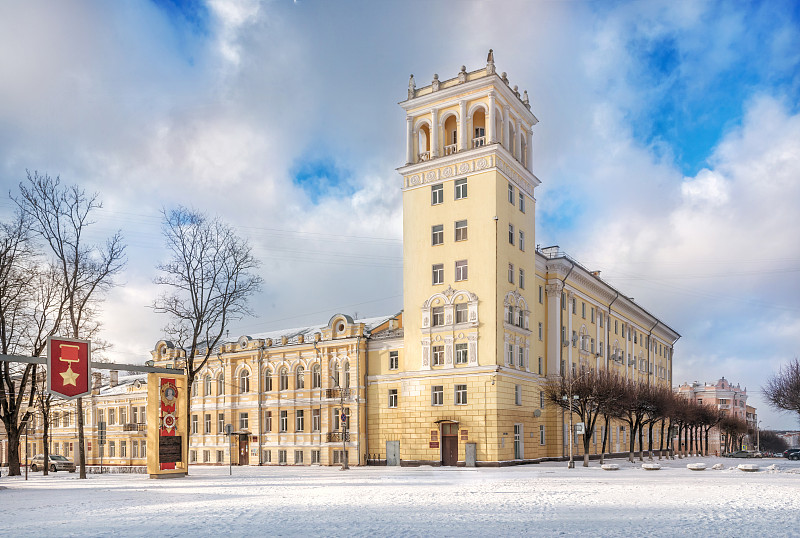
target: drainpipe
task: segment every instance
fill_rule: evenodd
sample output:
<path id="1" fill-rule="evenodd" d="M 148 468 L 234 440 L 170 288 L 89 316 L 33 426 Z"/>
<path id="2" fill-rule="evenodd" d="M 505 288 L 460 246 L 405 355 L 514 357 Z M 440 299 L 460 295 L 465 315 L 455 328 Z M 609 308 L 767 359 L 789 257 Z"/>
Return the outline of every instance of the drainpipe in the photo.
<path id="1" fill-rule="evenodd" d="M 619 297 L 620 295 L 618 291 L 616 291 L 616 295 L 614 299 L 609 303 L 608 308 L 608 316 L 606 322 L 605 330 L 606 350 L 606 369 L 608 370 L 609 365 L 610 349 L 610 328 L 611 308 L 614 303 Z"/>
<path id="2" fill-rule="evenodd" d="M 563 327 L 563 312 L 565 307 L 564 303 L 561 303 L 561 307 L 559 310 L 558 326 L 559 342 L 559 357 L 560 361 L 559 368 L 564 364 L 563 355 L 564 344 L 563 337 L 566 331 Z M 567 258 L 565 258 L 571 265 L 570 269 L 562 280 L 562 294 L 565 294 L 564 290 L 566 281 L 574 269 L 575 265 L 572 261 Z M 572 448 L 572 432 L 570 428 L 570 434 L 568 437 L 569 448 L 571 454 Z M 562 407 L 562 433 L 565 426 L 565 411 Z M 568 368 L 566 364 L 565 368 L 571 380 L 571 363 Z M 562 437 L 562 457 L 566 456 L 563 441 L 563 434 Z M 570 460 L 569 468 L 573 468 L 574 463 Z M 570 400 L 570 408 L 572 404 Z M 570 419 L 572 416 L 571 412 Z"/>
<path id="3" fill-rule="evenodd" d="M 654 386 L 655 382 L 654 374 L 651 370 L 650 365 L 651 351 L 651 347 L 652 343 L 651 342 L 652 332 L 659 323 L 657 319 L 656 321 L 649 331 L 647 342 L 647 346 L 648 352 L 647 356 L 648 364 L 648 386 L 650 383 L 651 376 L 653 376 L 653 381 L 652 383 Z"/>
<path id="4" fill-rule="evenodd" d="M 258 367 L 258 420 L 257 422 L 259 426 L 258 439 L 259 462 L 259 466 L 263 466 L 263 426 L 262 422 L 263 416 L 263 378 L 262 374 L 263 358 L 265 347 L 267 347 L 263 343 L 259 350 Z"/>
<path id="5" fill-rule="evenodd" d="M 358 434 L 356 440 L 357 458 L 357 465 L 360 465 L 361 447 L 361 440 L 362 428 L 360 418 L 360 413 L 361 409 L 359 393 L 360 391 L 360 377 L 359 362 L 357 359 L 356 364 L 356 411 L 358 430 Z M 357 336 L 356 357 L 358 358 L 360 354 L 360 343 L 362 336 Z M 365 363 L 366 361 L 366 348 L 365 350 Z M 366 378 L 365 380 L 365 391 L 366 389 Z M 362 431 L 366 431 L 365 427 Z"/>

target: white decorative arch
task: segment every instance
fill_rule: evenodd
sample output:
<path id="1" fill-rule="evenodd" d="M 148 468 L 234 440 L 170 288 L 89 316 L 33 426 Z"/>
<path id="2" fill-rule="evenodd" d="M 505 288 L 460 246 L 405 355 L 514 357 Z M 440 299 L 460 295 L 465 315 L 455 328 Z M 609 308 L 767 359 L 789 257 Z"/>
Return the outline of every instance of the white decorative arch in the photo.
<path id="1" fill-rule="evenodd" d="M 434 301 L 438 299 L 442 301 L 444 307 L 445 325 L 452 325 L 455 321 L 454 311 L 455 305 L 456 298 L 466 297 L 468 306 L 468 322 L 472 324 L 477 324 L 478 320 L 478 299 L 475 294 L 467 290 L 454 290 L 449 285 L 446 290 L 432 295 L 422 304 L 422 328 L 430 328 L 431 324 L 431 309 Z"/>
<path id="2" fill-rule="evenodd" d="M 438 120 L 439 124 L 439 128 L 443 128 L 447 119 L 453 115 L 457 124 L 460 120 L 458 112 L 454 110 L 450 110 L 441 115 Z"/>
<path id="3" fill-rule="evenodd" d="M 486 116 L 486 120 L 488 123 L 489 115 L 489 108 L 485 103 L 481 102 L 477 102 L 472 104 L 468 110 L 467 117 L 468 119 L 472 119 L 474 112 L 478 109 L 483 109 L 484 113 Z"/>

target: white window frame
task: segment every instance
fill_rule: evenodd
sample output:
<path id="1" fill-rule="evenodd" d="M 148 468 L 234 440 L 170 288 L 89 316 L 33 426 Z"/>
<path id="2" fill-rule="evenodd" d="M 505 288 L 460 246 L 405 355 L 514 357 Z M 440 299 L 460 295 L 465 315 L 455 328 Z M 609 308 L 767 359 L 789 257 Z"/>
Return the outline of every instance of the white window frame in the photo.
<path id="1" fill-rule="evenodd" d="M 431 236 L 432 246 L 437 246 L 443 244 L 444 240 L 444 228 L 442 223 L 437 225 L 433 225 L 431 231 Z"/>
<path id="2" fill-rule="evenodd" d="M 398 408 L 398 389 L 388 389 L 388 408 Z"/>
<path id="3" fill-rule="evenodd" d="M 467 405 L 468 403 L 467 384 L 456 384 L 454 388 L 454 405 Z"/>
<path id="4" fill-rule="evenodd" d="M 454 199 L 458 200 L 467 198 L 468 193 L 467 188 L 467 178 L 456 179 L 454 185 Z"/>
<path id="5" fill-rule="evenodd" d="M 468 279 L 468 260 L 457 260 L 455 263 L 455 281 L 464 281 Z"/>
<path id="6" fill-rule="evenodd" d="M 455 364 L 468 364 L 468 343 L 455 343 Z"/>
<path id="7" fill-rule="evenodd" d="M 433 264 L 432 269 L 432 285 L 442 285 L 444 282 L 444 264 Z"/>

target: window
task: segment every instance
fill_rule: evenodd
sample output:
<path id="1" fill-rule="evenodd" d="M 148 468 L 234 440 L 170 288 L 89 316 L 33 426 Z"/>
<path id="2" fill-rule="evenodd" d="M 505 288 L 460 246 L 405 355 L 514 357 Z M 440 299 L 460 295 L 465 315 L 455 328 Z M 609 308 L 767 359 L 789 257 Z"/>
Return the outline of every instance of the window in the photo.
<path id="1" fill-rule="evenodd" d="M 512 284 L 514 283 L 514 274 L 515 276 L 514 266 L 511 262 L 508 265 L 508 282 Z"/>
<path id="2" fill-rule="evenodd" d="M 314 389 L 321 388 L 321 368 L 319 364 L 314 364 L 312 367 L 312 388 Z"/>
<path id="3" fill-rule="evenodd" d="M 581 314 L 583 319 L 586 319 L 586 306 L 585 302 L 582 302 L 582 314 Z"/>
<path id="4" fill-rule="evenodd" d="M 455 405 L 467 405 L 467 384 L 456 384 L 455 387 Z"/>
<path id="5" fill-rule="evenodd" d="M 311 456 L 312 458 L 311 463 L 314 464 L 318 464 L 322 461 L 321 460 L 320 456 L 321 452 L 320 450 L 311 450 Z"/>
<path id="6" fill-rule="evenodd" d="M 522 251 L 526 250 L 525 249 L 525 236 L 524 231 L 520 230 L 519 233 L 519 249 Z"/>
<path id="7" fill-rule="evenodd" d="M 518 367 L 523 369 L 524 365 L 524 350 L 522 346 L 519 346 L 517 351 L 519 352 L 517 353 L 518 359 Z"/>
<path id="8" fill-rule="evenodd" d="M 591 307 L 590 314 L 590 322 L 593 323 L 595 322 L 595 311 L 594 307 Z"/>
<path id="9" fill-rule="evenodd" d="M 514 365 L 514 348 L 513 344 L 509 343 L 508 343 L 506 347 L 506 363 L 510 365 Z"/>
<path id="10" fill-rule="evenodd" d="M 397 389 L 389 389 L 388 394 L 388 407 L 391 408 L 396 408 L 397 406 L 398 400 L 398 393 Z"/>
<path id="11" fill-rule="evenodd" d="M 302 464 L 303 462 L 303 454 L 304 454 L 302 450 L 295 450 L 294 453 L 294 463 L 297 464 Z"/>
<path id="12" fill-rule="evenodd" d="M 192 434 L 197 434 L 198 432 L 198 417 L 195 413 L 194 415 L 193 413 L 191 423 Z"/>
<path id="13" fill-rule="evenodd" d="M 540 286 L 538 288 L 538 302 L 541 304 L 543 304 L 543 288 L 544 287 Z"/>
<path id="14" fill-rule="evenodd" d="M 519 194 L 519 210 L 523 213 L 525 213 L 525 197 L 522 191 L 520 191 Z"/>
<path id="15" fill-rule="evenodd" d="M 468 303 L 457 303 L 455 306 L 455 313 L 456 323 L 466 323 L 468 320 Z"/>
<path id="16" fill-rule="evenodd" d="M 302 366 L 298 366 L 296 373 L 296 389 L 303 389 L 304 387 L 304 369 Z"/>
<path id="17" fill-rule="evenodd" d="M 133 440 L 132 443 L 132 457 L 134 458 L 138 458 L 139 456 L 139 447 L 138 440 Z"/>
<path id="18" fill-rule="evenodd" d="M 455 181 L 455 200 L 463 199 L 467 197 L 467 181 L 466 177 Z"/>
<path id="19" fill-rule="evenodd" d="M 538 324 L 538 338 L 541 342 L 543 339 L 543 324 L 544 323 L 540 322 Z"/>
<path id="20" fill-rule="evenodd" d="M 578 339 L 576 331 L 572 331 L 572 345 L 573 347 L 577 347 L 577 343 Z"/>
<path id="21" fill-rule="evenodd" d="M 524 290 L 525 286 L 525 274 L 524 269 L 519 268 L 519 288 Z"/>
<path id="22" fill-rule="evenodd" d="M 542 357 L 538 357 L 538 371 L 539 375 L 543 375 L 543 359 Z"/>
<path id="23" fill-rule="evenodd" d="M 212 414 L 208 413 L 204 415 L 204 433 L 206 434 L 210 434 L 211 432 L 211 415 Z"/>
<path id="24" fill-rule="evenodd" d="M 390 351 L 389 356 L 389 369 L 393 370 L 397 370 L 399 367 L 399 352 L 397 351 Z"/>
<path id="25" fill-rule="evenodd" d="M 618 334 L 618 321 L 616 320 L 614 320 L 614 330 L 615 334 Z"/>
<path id="26" fill-rule="evenodd" d="M 571 301 L 572 305 L 572 314 L 576 314 L 576 298 L 573 297 Z"/>
<path id="27" fill-rule="evenodd" d="M 249 420 L 248 413 L 244 412 L 243 413 L 239 413 L 239 428 L 241 431 L 248 430 L 249 426 Z"/>
<path id="28" fill-rule="evenodd" d="M 342 463 L 344 461 L 349 461 L 348 453 L 349 452 L 340 450 L 337 450 L 333 452 L 333 463 L 336 464 Z"/>
<path id="29" fill-rule="evenodd" d="M 460 260 L 455 262 L 455 280 L 460 281 L 467 280 L 468 276 L 468 264 L 467 260 Z"/>
<path id="30" fill-rule="evenodd" d="M 441 225 L 436 225 L 432 226 L 432 245 L 434 246 L 438 245 L 443 244 L 443 239 L 444 235 L 443 230 L 443 225 L 439 224 Z"/>
<path id="31" fill-rule="evenodd" d="M 242 394 L 249 392 L 249 371 L 243 369 L 240 374 L 239 381 L 239 392 Z"/>
<path id="32" fill-rule="evenodd" d="M 513 325 L 514 321 L 514 307 L 509 305 L 508 310 L 508 314 L 507 319 L 508 323 Z"/>
<path id="33" fill-rule="evenodd" d="M 210 451 L 208 450 L 204 450 L 203 453 L 203 463 L 209 463 L 210 461 Z"/>
<path id="34" fill-rule="evenodd" d="M 599 324 L 599 325 L 602 329 L 603 325 L 603 320 L 604 316 L 602 312 L 598 312 Z"/>
<path id="35" fill-rule="evenodd" d="M 121 440 L 123 441 L 120 441 L 120 457 L 124 458 L 127 457 L 127 444 L 125 440 Z"/>
<path id="36" fill-rule="evenodd" d="M 510 182 L 508 185 L 508 200 L 512 205 L 515 203 L 514 188 L 513 186 Z"/>
<path id="37" fill-rule="evenodd" d="M 321 429 L 321 416 L 320 409 L 312 409 L 312 432 L 319 432 Z"/>
<path id="38" fill-rule="evenodd" d="M 444 346 L 433 346 L 433 366 L 440 366 L 444 364 Z"/>
<path id="39" fill-rule="evenodd" d="M 217 433 L 220 434 L 224 433 L 225 428 L 224 417 L 224 413 L 218 413 L 218 418 Z"/>
<path id="40" fill-rule="evenodd" d="M 279 464 L 281 464 L 285 465 L 287 462 L 287 450 L 283 449 L 285 450 L 279 450 L 278 452 L 279 460 Z"/>
<path id="41" fill-rule="evenodd" d="M 461 220 L 455 222 L 455 241 L 462 241 L 467 240 L 468 237 L 467 220 Z"/>
<path id="42" fill-rule="evenodd" d="M 432 267 L 432 281 L 433 285 L 438 285 L 443 284 L 444 280 L 444 264 L 434 264 Z"/>
<path id="43" fill-rule="evenodd" d="M 192 384 L 191 393 L 192 397 L 196 397 L 198 394 L 198 389 L 197 387 L 199 383 L 199 379 L 198 382 L 193 382 Z"/>
<path id="44" fill-rule="evenodd" d="M 207 374 L 204 378 L 203 387 L 204 385 L 204 396 L 211 396 L 212 392 L 212 385 L 211 376 Z"/>
<path id="45" fill-rule="evenodd" d="M 272 412 L 270 411 L 265 411 L 264 416 L 263 427 L 263 431 L 264 433 L 268 433 L 272 431 Z"/>
<path id="46" fill-rule="evenodd" d="M 468 360 L 468 343 L 457 343 L 455 346 L 455 364 L 467 364 Z"/>
<path id="47" fill-rule="evenodd" d="M 116 423 L 115 416 L 116 416 L 116 412 L 115 408 L 111 408 L 109 409 L 108 410 L 108 418 L 109 416 L 108 425 L 112 425 Z"/>
<path id="48" fill-rule="evenodd" d="M 522 405 L 522 389 L 521 385 L 517 384 L 516 386 L 515 384 L 515 405 L 520 406 Z"/>
<path id="49" fill-rule="evenodd" d="M 284 410 L 280 410 L 279 428 L 279 432 L 283 433 L 288 430 L 288 411 Z"/>
<path id="50" fill-rule="evenodd" d="M 540 445 L 545 445 L 545 428 L 544 424 L 539 426 L 539 431 Z"/>
<path id="51" fill-rule="evenodd" d="M 217 450 L 216 453 L 216 463 L 223 463 L 224 459 L 224 451 L 222 450 Z"/>
<path id="52" fill-rule="evenodd" d="M 431 311 L 432 313 L 432 326 L 439 326 L 444 325 L 444 306 L 439 306 L 437 307 L 433 307 Z"/>
<path id="53" fill-rule="evenodd" d="M 431 205 L 435 205 L 443 203 L 443 184 L 439 184 L 431 187 Z"/>
<path id="54" fill-rule="evenodd" d="M 443 405 L 443 385 L 437 385 L 436 386 L 432 386 L 431 391 L 431 405 L 435 406 L 439 406 Z"/>
<path id="55" fill-rule="evenodd" d="M 296 410 L 295 415 L 295 431 L 300 432 L 304 431 L 304 410 Z"/>
<path id="56" fill-rule="evenodd" d="M 285 366 L 280 370 L 279 377 L 279 391 L 288 390 L 288 370 Z"/>
<path id="57" fill-rule="evenodd" d="M 116 452 L 115 441 L 109 441 L 109 457 L 116 457 Z"/>
<path id="58" fill-rule="evenodd" d="M 515 239 L 514 228 L 513 224 L 509 224 L 508 238 L 511 245 L 514 245 Z"/>
<path id="59" fill-rule="evenodd" d="M 561 302 L 562 310 L 566 310 L 566 294 L 563 292 L 562 291 L 561 298 Z"/>
<path id="60" fill-rule="evenodd" d="M 521 308 L 517 310 L 517 321 L 516 325 L 519 327 L 523 327 L 524 325 L 524 312 Z"/>
<path id="61" fill-rule="evenodd" d="M 146 450 L 146 440 L 141 440 L 140 445 L 140 456 L 141 458 L 145 458 L 147 457 Z"/>

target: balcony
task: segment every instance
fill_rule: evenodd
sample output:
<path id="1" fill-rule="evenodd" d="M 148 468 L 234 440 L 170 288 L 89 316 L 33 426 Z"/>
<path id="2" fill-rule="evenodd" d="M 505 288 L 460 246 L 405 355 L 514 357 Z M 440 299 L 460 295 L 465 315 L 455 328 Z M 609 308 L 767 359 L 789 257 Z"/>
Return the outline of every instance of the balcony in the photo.
<path id="1" fill-rule="evenodd" d="M 430 151 L 425 151 L 427 152 L 420 152 L 418 156 L 418 162 L 425 162 L 430 160 L 430 155 L 431 155 Z"/>
<path id="2" fill-rule="evenodd" d="M 458 152 L 458 149 L 457 144 L 450 144 L 452 145 L 448 145 L 444 146 L 444 155 L 447 156 L 452 155 Z"/>
<path id="3" fill-rule="evenodd" d="M 335 399 L 348 398 L 350 394 L 350 390 L 345 388 L 346 389 L 333 388 L 335 389 L 325 389 L 325 398 L 331 399 Z"/>
<path id="4" fill-rule="evenodd" d="M 477 137 L 472 139 L 473 146 L 471 147 L 475 148 L 482 147 L 486 145 L 486 137 L 484 136 L 480 136 L 482 137 Z"/>
<path id="5" fill-rule="evenodd" d="M 332 432 L 328 432 L 326 436 L 327 442 L 344 442 L 342 441 L 349 442 L 350 440 L 350 433 L 348 432 L 344 433 L 339 431 Z"/>
<path id="6" fill-rule="evenodd" d="M 144 423 L 128 423 L 123 425 L 123 431 L 129 432 L 146 431 L 148 426 Z"/>

